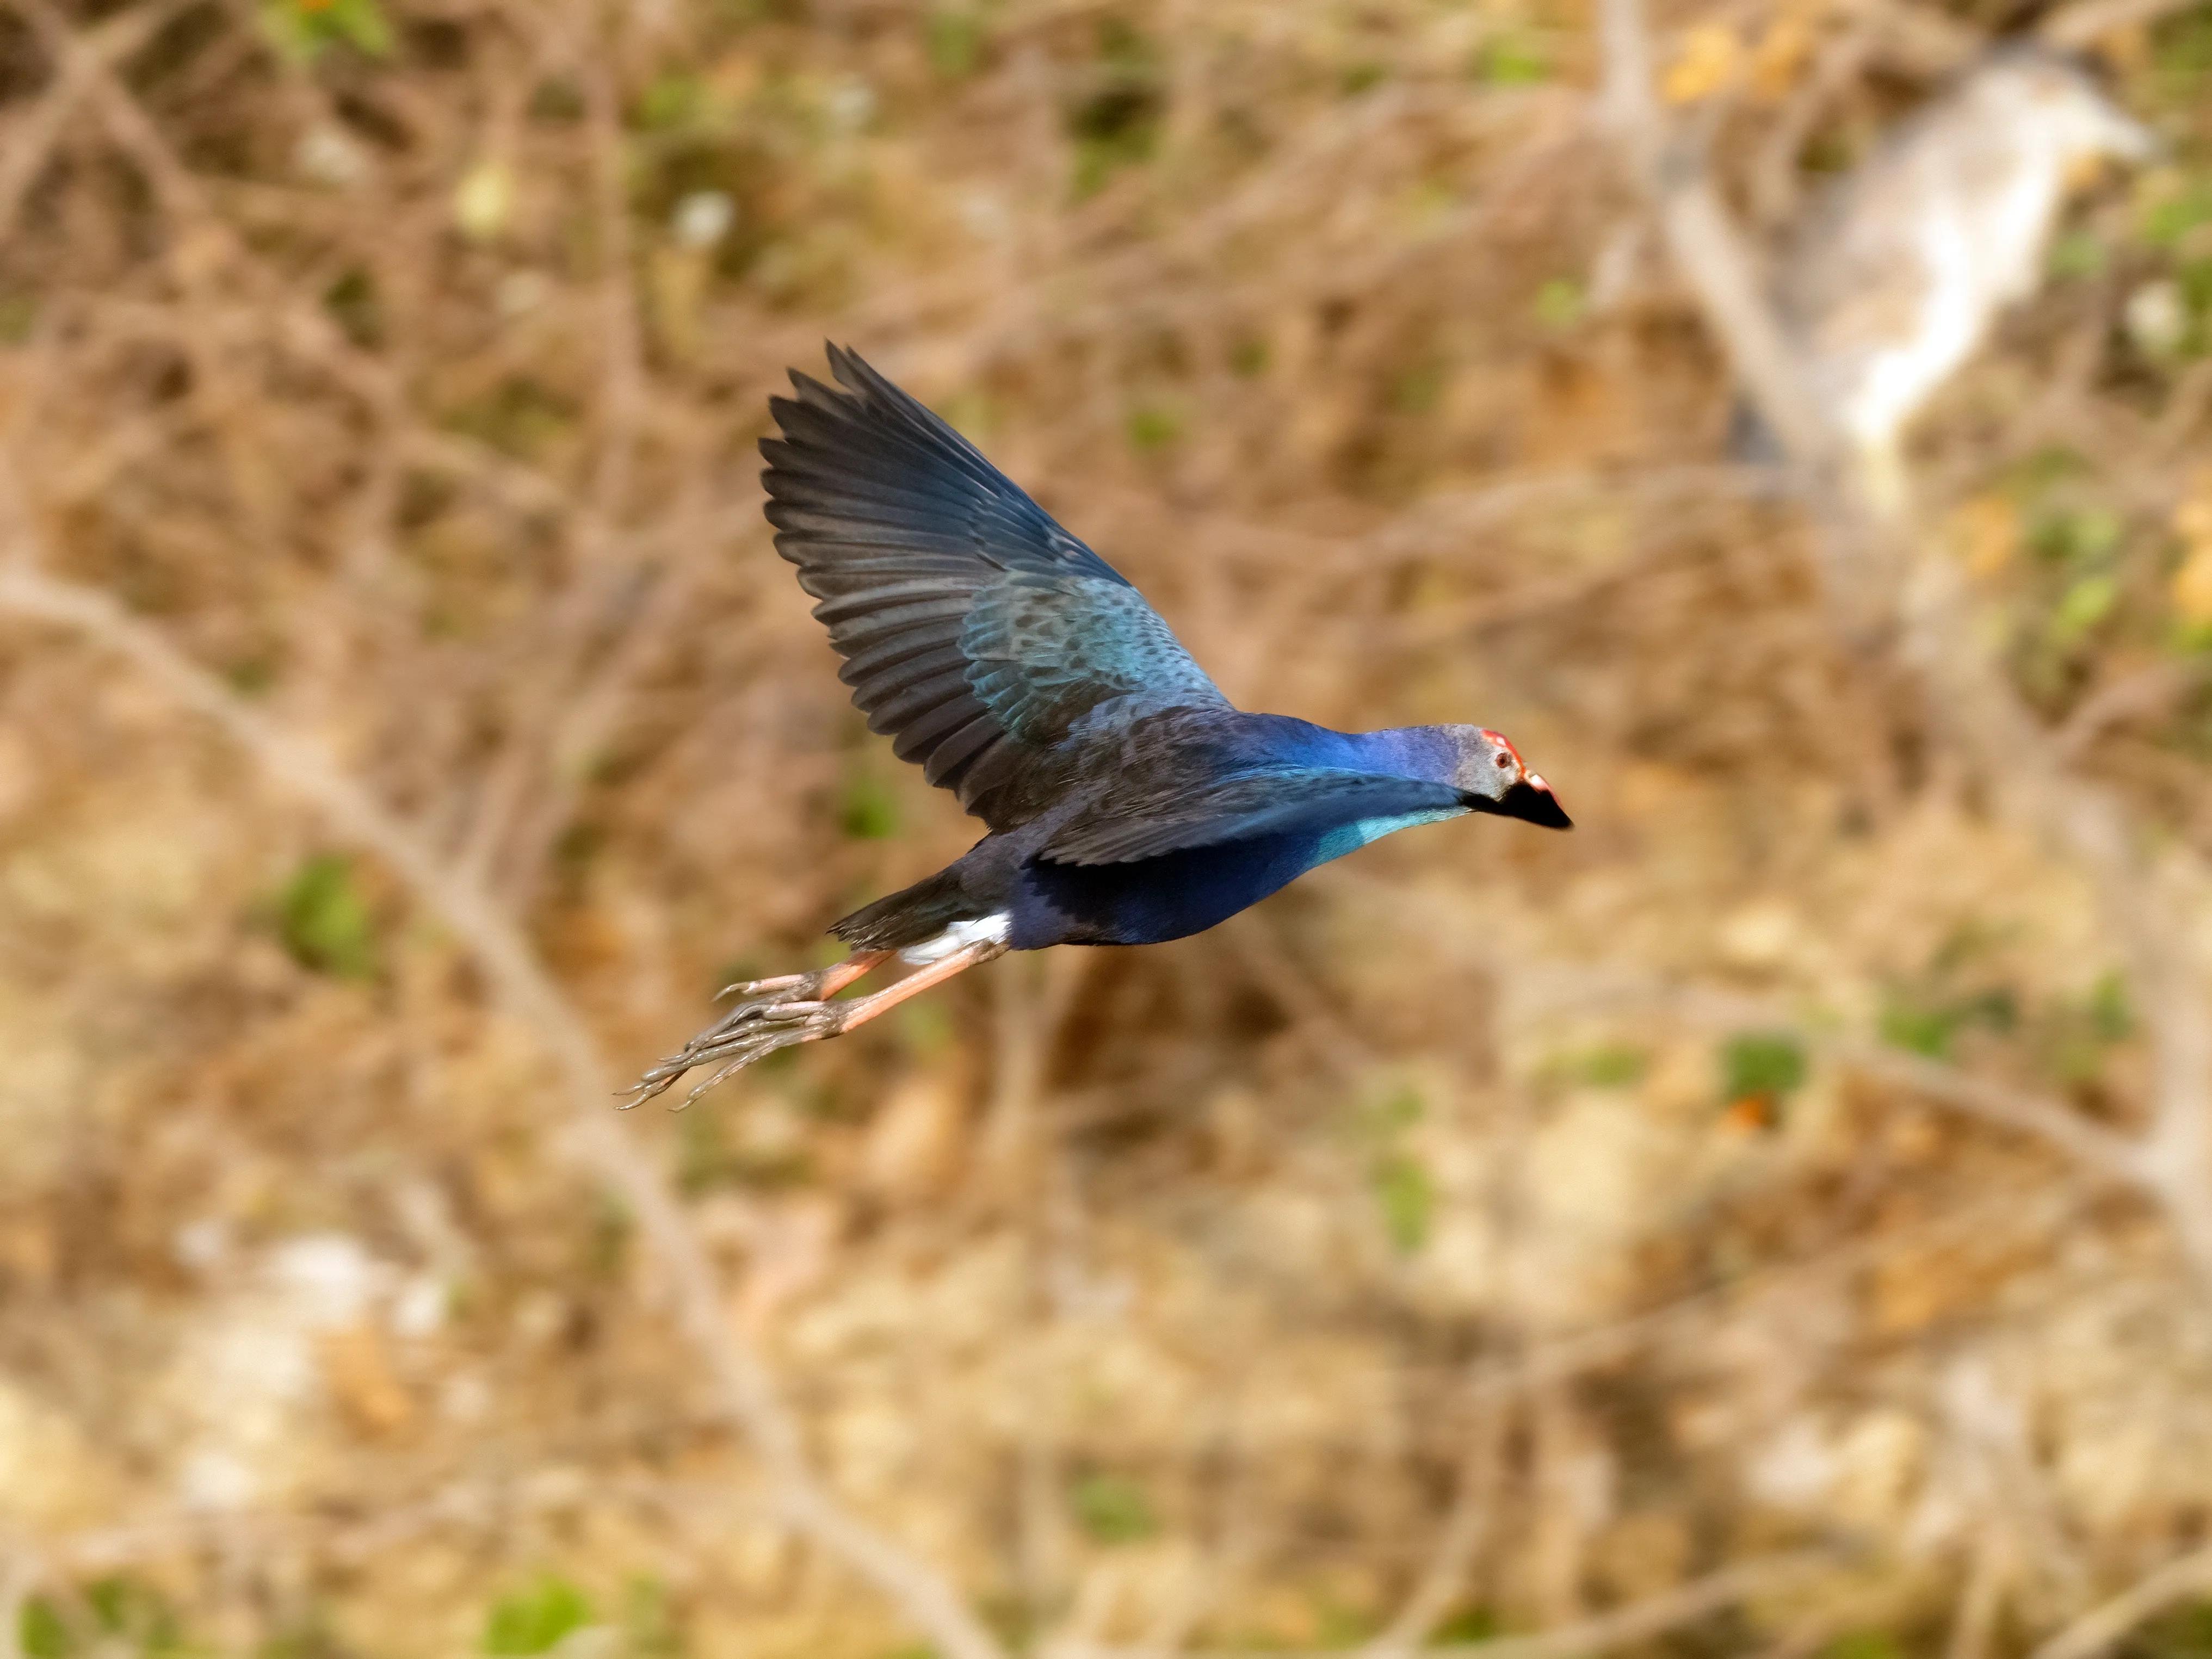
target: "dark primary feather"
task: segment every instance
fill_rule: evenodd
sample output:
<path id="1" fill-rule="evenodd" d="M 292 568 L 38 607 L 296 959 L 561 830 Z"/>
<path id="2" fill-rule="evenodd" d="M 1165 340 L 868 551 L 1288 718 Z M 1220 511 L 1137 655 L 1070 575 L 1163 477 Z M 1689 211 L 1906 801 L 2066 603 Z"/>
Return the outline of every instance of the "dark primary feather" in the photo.
<path id="1" fill-rule="evenodd" d="M 1080 817 L 1059 826 L 1040 848 L 1038 856 L 1061 865 L 1095 866 L 1127 862 L 1227 842 L 1330 830 L 1364 820 L 1464 811 L 1461 793 L 1450 785 L 1399 776 L 1277 764 L 1216 779 L 1192 781 L 1187 789 L 1150 803 L 1149 810 Z"/>
<path id="2" fill-rule="evenodd" d="M 777 550 L 794 565 L 844 663 L 841 673 L 874 731 L 893 734 L 895 750 L 998 830 L 1028 821 L 1047 805 L 1067 755 L 1054 756 L 1086 715 L 1122 699 L 1129 714 L 1171 708 L 1229 708 L 1225 700 L 1139 593 L 1096 554 L 1063 529 L 950 427 L 851 353 L 831 346 L 829 360 L 841 391 L 794 372 L 795 397 L 770 402 L 782 436 L 761 441 Z"/>

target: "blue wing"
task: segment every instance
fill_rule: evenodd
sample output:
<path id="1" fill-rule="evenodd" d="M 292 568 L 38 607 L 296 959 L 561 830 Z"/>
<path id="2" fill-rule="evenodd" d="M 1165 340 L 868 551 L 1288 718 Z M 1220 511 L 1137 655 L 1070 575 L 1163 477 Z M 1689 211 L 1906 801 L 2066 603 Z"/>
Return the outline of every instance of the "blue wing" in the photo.
<path id="1" fill-rule="evenodd" d="M 782 437 L 763 440 L 769 521 L 844 661 L 841 672 L 872 726 L 996 830 L 1024 822 L 1047 802 L 1039 763 L 1085 716 L 1120 698 L 1135 713 L 1175 707 L 1228 708 L 1226 701 L 1138 592 L 934 415 L 848 351 L 831 345 L 828 356 L 841 391 L 794 372 L 795 397 L 770 401 Z"/>
<path id="2" fill-rule="evenodd" d="M 1198 782 L 1156 799 L 1115 798 L 1111 812 L 1093 811 L 1056 826 L 1038 854 L 1054 863 L 1091 866 L 1129 862 L 1193 848 L 1278 835 L 1311 833 L 1323 839 L 1356 830 L 1315 860 L 1349 851 L 1363 840 L 1410 823 L 1456 816 L 1469 811 L 1460 791 L 1447 783 L 1335 769 L 1284 766 L 1260 769 Z"/>

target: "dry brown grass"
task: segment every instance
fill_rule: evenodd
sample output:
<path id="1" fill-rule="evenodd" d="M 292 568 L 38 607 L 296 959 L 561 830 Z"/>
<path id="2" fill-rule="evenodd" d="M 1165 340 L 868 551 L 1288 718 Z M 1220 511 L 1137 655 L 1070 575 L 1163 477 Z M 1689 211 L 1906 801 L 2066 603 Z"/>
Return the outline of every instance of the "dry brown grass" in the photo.
<path id="1" fill-rule="evenodd" d="M 2208 1259 L 2193 957 L 2212 830 L 2203 650 L 2212 613 L 2212 18 L 2098 15 L 2124 93 L 2176 141 L 2171 164 L 2084 196 L 2054 279 L 1926 423 L 1917 568 L 1959 574 L 1932 633 L 1855 648 L 1823 599 L 1837 502 L 1719 460 L 1733 336 L 1624 167 L 1592 18 L 1535 4 L 661 0 L 603 8 L 427 0 L 137 0 L 111 11 L 9 0 L 0 41 L 0 1653 L 755 1655 L 866 1659 L 1416 1649 L 1508 1632 L 1495 1659 L 1624 1648 L 1785 1655 L 2202 1653 L 2212 1486 L 2212 1322 L 2186 1263 Z M 752 445 L 787 366 L 816 368 L 823 334 L 849 341 L 958 422 L 1146 590 L 1237 702 L 1350 726 L 1472 717 L 1514 732 L 1576 813 L 1572 838 L 1465 824 L 1392 839 L 1215 933 L 1156 950 L 1007 958 L 896 1022 L 749 1074 L 684 1116 L 611 1115 L 611 1091 L 698 1023 L 718 983 L 817 959 L 826 920 L 953 855 L 974 828 L 865 734 L 760 518 Z M 1707 133 L 1720 197 L 1762 231 L 1990 26 L 1990 9 L 1791 1 L 1656 17 L 1667 131 Z M 2130 338 L 2130 296 L 2172 279 L 2197 309 L 2172 356 Z M 678 228 L 701 191 L 734 209 L 709 246 Z"/>

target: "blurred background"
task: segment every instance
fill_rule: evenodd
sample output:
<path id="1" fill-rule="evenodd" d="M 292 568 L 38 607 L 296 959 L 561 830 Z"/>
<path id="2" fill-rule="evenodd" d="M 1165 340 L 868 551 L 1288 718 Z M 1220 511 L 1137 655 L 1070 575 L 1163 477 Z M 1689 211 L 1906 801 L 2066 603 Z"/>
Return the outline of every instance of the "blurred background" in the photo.
<path id="1" fill-rule="evenodd" d="M 2036 14 L 1989 0 L 1722 0 L 1589 12 L 1578 0 L 8 0 L 0 34 L 0 1656 L 533 1654 L 925 1659 L 1450 1650 L 1878 1658 L 2212 1653 L 2212 1049 L 2201 969 L 2212 798 L 2212 9 L 2109 0 Z M 767 397 L 842 340 L 938 409 L 1144 589 L 1236 702 L 1351 727 L 1467 720 L 1510 732 L 1577 817 L 1571 836 L 1476 820 L 1372 846 L 1216 932 L 1161 948 L 1007 957 L 842 1042 L 778 1056 L 682 1113 L 612 1111 L 615 1091 L 705 1022 L 722 983 L 828 961 L 827 921 L 956 856 L 976 829 L 865 731 L 759 513 Z M 1823 429 L 1808 313 L 1846 210 L 1906 240 L 1969 210 L 1859 188 L 2005 37 L 2068 46 L 2159 145 L 2097 164 L 2014 112 L 1937 171 L 1956 189 L 2049 194 L 1987 341 L 1912 410 L 1900 465 L 1840 453 Z M 1934 290 L 1848 282 L 1901 338 Z M 1783 437 L 1746 444 L 1735 370 Z"/>

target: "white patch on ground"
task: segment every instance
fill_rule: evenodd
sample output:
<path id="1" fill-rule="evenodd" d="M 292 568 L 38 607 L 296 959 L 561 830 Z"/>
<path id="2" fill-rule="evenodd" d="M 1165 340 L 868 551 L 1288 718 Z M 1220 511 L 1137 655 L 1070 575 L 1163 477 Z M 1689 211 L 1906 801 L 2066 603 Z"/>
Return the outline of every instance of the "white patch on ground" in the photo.
<path id="1" fill-rule="evenodd" d="M 278 1502 L 313 1479 L 318 1408 L 326 1399 L 327 1345 L 332 1339 L 378 1315 L 387 1304 L 397 1271 L 349 1234 L 325 1232 L 295 1236 L 249 1259 L 227 1246 L 202 1273 L 221 1285 L 205 1312 L 193 1323 L 159 1383 L 161 1417 L 174 1453 L 173 1476 L 179 1497 L 190 1507 L 227 1509 Z"/>
<path id="2" fill-rule="evenodd" d="M 956 922 L 936 937 L 901 951 L 900 960 L 912 965 L 926 965 L 939 962 L 965 946 L 980 942 L 1005 943 L 1011 928 L 1011 914 L 1001 912 L 977 919 Z"/>

